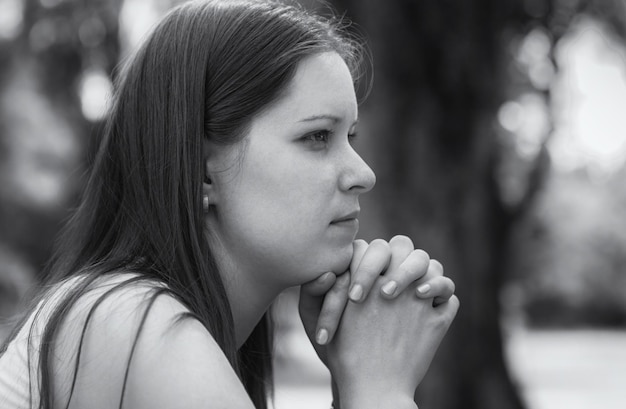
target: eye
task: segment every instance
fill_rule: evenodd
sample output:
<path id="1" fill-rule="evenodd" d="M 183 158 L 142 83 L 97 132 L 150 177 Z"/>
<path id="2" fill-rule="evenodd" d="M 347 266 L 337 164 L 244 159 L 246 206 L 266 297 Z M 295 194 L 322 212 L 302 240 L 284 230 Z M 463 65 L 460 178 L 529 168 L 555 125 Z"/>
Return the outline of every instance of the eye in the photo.
<path id="1" fill-rule="evenodd" d="M 347 135 L 348 137 L 349 142 L 352 143 L 357 139 L 359 135 L 357 131 L 353 131 Z"/>
<path id="2" fill-rule="evenodd" d="M 320 148 L 324 147 L 328 144 L 333 133 L 331 130 L 320 130 L 310 133 L 303 137 L 304 141 L 313 145 Z"/>

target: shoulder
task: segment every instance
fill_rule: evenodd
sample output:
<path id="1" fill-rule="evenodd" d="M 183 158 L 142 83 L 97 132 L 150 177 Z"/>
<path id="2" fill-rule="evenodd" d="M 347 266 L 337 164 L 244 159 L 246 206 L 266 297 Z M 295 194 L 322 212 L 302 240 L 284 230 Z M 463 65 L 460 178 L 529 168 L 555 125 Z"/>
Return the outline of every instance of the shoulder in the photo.
<path id="1" fill-rule="evenodd" d="M 207 329 L 197 320 L 192 318 L 180 319 L 181 315 L 189 312 L 185 306 L 169 293 L 163 285 L 138 281 L 111 291 L 106 297 L 101 297 L 120 283 L 110 281 L 85 294 L 72 310 L 60 329 L 55 356 L 61 357 L 54 368 L 54 389 L 63 408 L 74 382 L 70 407 L 118 408 L 123 397 L 124 407 L 141 408 L 199 408 L 211 403 L 211 407 L 253 408 L 245 390 L 224 354 Z"/>

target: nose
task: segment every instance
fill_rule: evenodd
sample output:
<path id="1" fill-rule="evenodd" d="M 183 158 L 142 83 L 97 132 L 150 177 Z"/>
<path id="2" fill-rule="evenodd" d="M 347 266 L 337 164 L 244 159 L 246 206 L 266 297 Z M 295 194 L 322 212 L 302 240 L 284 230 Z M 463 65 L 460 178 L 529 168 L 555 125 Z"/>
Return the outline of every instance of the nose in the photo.
<path id="1" fill-rule="evenodd" d="M 339 186 L 342 191 L 357 193 L 359 194 L 368 192 L 373 188 L 376 182 L 376 177 L 373 171 L 361 157 L 352 147 L 350 147 L 345 158 L 344 166 L 339 179 Z"/>

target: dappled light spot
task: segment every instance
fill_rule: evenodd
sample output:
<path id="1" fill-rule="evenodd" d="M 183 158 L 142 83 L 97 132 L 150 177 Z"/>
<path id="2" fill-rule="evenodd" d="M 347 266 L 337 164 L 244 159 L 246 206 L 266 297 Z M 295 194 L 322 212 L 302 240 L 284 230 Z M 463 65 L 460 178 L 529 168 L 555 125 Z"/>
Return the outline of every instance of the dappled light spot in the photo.
<path id="1" fill-rule="evenodd" d="M 597 177 L 613 173 L 622 167 L 626 156 L 626 93 L 626 52 L 601 24 L 588 18 L 581 20 L 559 44 L 556 55 L 559 62 L 560 72 L 553 90 L 555 117 L 555 132 L 549 144 L 549 148 L 555 167 L 564 171 L 585 168 Z"/>
<path id="2" fill-rule="evenodd" d="M 81 103 L 81 109 L 84 117 L 92 121 L 97 121 L 102 119 L 106 116 L 108 98 L 110 98 L 113 90 L 112 84 L 107 74 L 102 70 L 91 70 L 83 73 L 80 83 L 79 92 Z"/>
<path id="3" fill-rule="evenodd" d="M 517 153 L 523 158 L 532 159 L 538 154 L 547 136 L 549 129 L 549 125 L 548 108 L 543 98 L 537 94 L 531 93 L 520 95 L 515 101 L 508 101 L 500 107 L 498 114 L 498 119 L 502 127 L 515 135 L 515 148 Z"/>
<path id="4" fill-rule="evenodd" d="M 150 29 L 158 20 L 163 12 L 158 10 L 153 1 L 133 0 L 126 0 L 124 3 L 120 12 L 120 26 L 121 38 L 124 48 L 129 49 L 135 48 Z"/>
<path id="5" fill-rule="evenodd" d="M 543 90 L 548 89 L 553 79 L 555 72 L 554 67 L 550 59 L 550 53 L 552 45 L 549 35 L 542 29 L 536 28 L 526 35 L 521 44 L 516 55 L 516 59 L 525 69 L 531 82 L 536 89 Z"/>
<path id="6" fill-rule="evenodd" d="M 24 2 L 20 0 L 2 0 L 2 11 L 0 14 L 0 40 L 9 40 L 17 37 L 22 28 L 23 22 L 23 12 Z"/>

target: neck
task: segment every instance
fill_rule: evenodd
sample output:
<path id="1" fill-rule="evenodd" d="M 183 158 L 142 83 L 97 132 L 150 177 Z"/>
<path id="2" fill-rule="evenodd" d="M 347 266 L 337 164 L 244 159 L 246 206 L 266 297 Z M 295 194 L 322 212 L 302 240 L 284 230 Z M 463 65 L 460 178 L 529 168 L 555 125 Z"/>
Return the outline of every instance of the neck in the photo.
<path id="1" fill-rule="evenodd" d="M 232 312 L 237 348 L 241 347 L 270 306 L 283 289 L 258 279 L 264 275 L 258 273 L 258 269 L 253 266 L 242 265 L 241 259 L 231 255 L 220 240 L 213 236 L 210 240 L 210 246 L 215 256 L 220 275 L 223 281 Z"/>
<path id="2" fill-rule="evenodd" d="M 242 274 L 238 274 L 232 270 L 222 270 L 221 268 L 220 272 L 224 271 L 223 278 L 231 308 L 233 317 L 237 348 L 240 348 L 248 338 L 254 328 L 259 322 L 272 303 L 276 298 L 280 292 L 279 290 L 271 290 L 249 280 Z"/>

